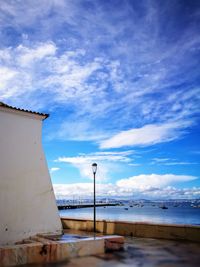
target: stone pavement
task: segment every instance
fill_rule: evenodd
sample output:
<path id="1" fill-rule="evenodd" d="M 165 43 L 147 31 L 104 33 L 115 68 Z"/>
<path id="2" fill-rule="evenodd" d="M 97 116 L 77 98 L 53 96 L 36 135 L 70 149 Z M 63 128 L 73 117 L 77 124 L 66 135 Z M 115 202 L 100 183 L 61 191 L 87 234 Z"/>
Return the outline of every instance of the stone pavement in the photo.
<path id="1" fill-rule="evenodd" d="M 81 257 L 95 255 L 100 255 L 108 251 L 118 251 L 124 249 L 124 237 L 120 236 L 113 235 L 111 236 L 107 235 L 103 236 L 91 234 L 87 235 L 79 234 L 66 233 L 62 235 L 49 235 L 45 234 L 41 235 L 36 235 L 23 240 L 12 245 L 7 245 L 0 247 L 0 266 L 4 267 L 25 265 L 27 266 L 31 264 L 36 263 L 40 264 L 67 261 L 72 258 L 76 258 Z"/>
<path id="2" fill-rule="evenodd" d="M 155 239 L 129 237 L 125 239 L 125 247 L 124 251 L 120 251 L 111 253 L 107 253 L 95 256 L 89 256 L 78 258 L 74 258 L 64 262 L 60 263 L 41 265 L 30 265 L 30 267 L 86 267 L 153 267 L 200 267 L 200 244 L 196 243 L 176 241 L 161 240 Z"/>

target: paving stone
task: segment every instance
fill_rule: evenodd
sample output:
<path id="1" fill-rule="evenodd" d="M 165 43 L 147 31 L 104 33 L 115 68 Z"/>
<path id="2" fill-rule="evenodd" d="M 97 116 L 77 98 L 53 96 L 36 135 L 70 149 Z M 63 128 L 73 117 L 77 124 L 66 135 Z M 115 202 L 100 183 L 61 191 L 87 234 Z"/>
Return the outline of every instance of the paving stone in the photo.
<path id="1" fill-rule="evenodd" d="M 125 238 L 125 244 L 124 251 L 117 251 L 112 253 L 108 253 L 92 256 L 78 257 L 65 261 L 61 263 L 40 265 L 31 265 L 28 267 L 200 267 L 200 244 L 196 243 L 186 242 L 182 242 L 144 238 L 133 238 Z"/>

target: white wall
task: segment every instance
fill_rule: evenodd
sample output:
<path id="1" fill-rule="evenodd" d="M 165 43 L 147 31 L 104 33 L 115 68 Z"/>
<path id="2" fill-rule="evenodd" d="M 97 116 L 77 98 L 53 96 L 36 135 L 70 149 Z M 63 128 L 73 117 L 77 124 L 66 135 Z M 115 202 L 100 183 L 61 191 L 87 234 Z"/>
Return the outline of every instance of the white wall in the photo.
<path id="1" fill-rule="evenodd" d="M 61 233 L 62 229 L 61 223 L 56 205 L 55 198 L 44 154 L 41 143 L 42 117 L 22 112 L 5 112 L 0 110 L 0 245 L 9 244 L 23 239 L 38 233 Z"/>

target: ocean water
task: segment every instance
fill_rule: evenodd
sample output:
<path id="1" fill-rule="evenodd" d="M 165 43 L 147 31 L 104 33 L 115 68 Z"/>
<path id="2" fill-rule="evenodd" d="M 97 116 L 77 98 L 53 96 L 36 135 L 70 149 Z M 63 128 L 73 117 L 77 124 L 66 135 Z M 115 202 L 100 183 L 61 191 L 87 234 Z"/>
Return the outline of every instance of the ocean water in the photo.
<path id="1" fill-rule="evenodd" d="M 131 207 L 127 204 L 123 206 L 105 207 L 96 207 L 96 218 L 102 220 L 128 221 L 131 222 L 146 222 L 168 224 L 181 224 L 200 225 L 200 208 L 196 208 L 192 207 L 189 203 L 183 203 L 177 207 L 170 203 L 167 204 L 168 209 L 163 209 L 159 208 L 159 204 L 143 203 L 144 206 L 135 206 Z M 60 216 L 64 217 L 80 219 L 93 219 L 93 208 L 82 208 L 78 209 L 59 210 Z"/>

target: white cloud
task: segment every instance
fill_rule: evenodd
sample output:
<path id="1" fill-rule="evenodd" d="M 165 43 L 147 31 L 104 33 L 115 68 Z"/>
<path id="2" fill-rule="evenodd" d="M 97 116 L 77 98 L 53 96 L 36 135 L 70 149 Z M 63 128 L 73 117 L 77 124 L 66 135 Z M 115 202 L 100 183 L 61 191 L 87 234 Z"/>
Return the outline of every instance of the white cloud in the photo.
<path id="1" fill-rule="evenodd" d="M 72 198 L 73 196 L 80 197 L 87 197 L 89 198 L 93 196 L 93 183 L 76 183 L 74 184 L 55 184 L 53 185 L 56 196 L 57 197 L 67 197 Z M 97 196 L 104 195 L 112 196 L 111 195 L 113 192 L 114 194 L 113 185 L 111 184 L 97 184 L 99 183 L 96 184 Z"/>
<path id="2" fill-rule="evenodd" d="M 70 164 L 72 165 L 79 170 L 80 174 L 83 178 L 93 179 L 92 169 L 91 167 L 92 163 L 96 160 L 91 157 L 88 157 L 78 156 L 76 157 L 61 157 L 56 160 L 57 162 L 61 162 Z M 103 180 L 107 179 L 107 169 L 105 166 L 98 162 L 98 166 L 97 179 L 99 180 Z"/>
<path id="3" fill-rule="evenodd" d="M 10 81 L 15 80 L 18 74 L 18 72 L 16 70 L 8 67 L 0 66 L 0 91 L 2 95 L 2 97 L 10 97 L 10 94 L 11 96 L 13 92 L 13 88 L 10 90 L 8 90 L 9 85 Z"/>
<path id="4" fill-rule="evenodd" d="M 176 159 L 164 158 L 153 158 L 151 163 L 150 164 L 152 165 L 156 164 L 169 166 L 182 165 L 188 165 L 199 164 L 196 162 L 180 161 Z"/>
<path id="5" fill-rule="evenodd" d="M 18 46 L 16 50 L 17 56 L 18 54 L 17 59 L 19 62 L 19 66 L 24 66 L 28 67 L 28 66 L 32 67 L 32 65 L 34 62 L 35 61 L 40 61 L 46 57 L 51 56 L 53 56 L 55 53 L 57 48 L 56 47 L 54 43 L 42 43 L 44 44 L 39 44 L 39 45 L 33 48 L 26 47 L 22 45 Z"/>
<path id="6" fill-rule="evenodd" d="M 199 163 L 194 162 L 180 161 L 175 161 L 173 162 L 167 162 L 163 164 L 166 165 L 171 166 L 178 165 L 194 165 Z"/>
<path id="7" fill-rule="evenodd" d="M 52 173 L 57 171 L 61 169 L 57 167 L 53 167 L 51 168 L 50 169 L 51 174 Z"/>
<path id="8" fill-rule="evenodd" d="M 184 175 L 165 174 L 165 175 L 152 174 L 150 175 L 141 175 L 132 177 L 118 181 L 116 184 L 108 183 L 96 183 L 96 190 L 97 196 L 102 197 L 107 197 L 124 198 L 128 197 L 135 198 L 143 198 L 145 197 L 151 199 L 160 199 L 164 198 L 168 199 L 173 198 L 198 198 L 200 195 L 200 188 L 196 187 L 190 188 L 184 188 L 182 189 L 170 186 L 174 183 L 179 182 L 179 183 L 193 180 L 198 178 L 197 177 Z M 93 183 L 77 183 L 73 184 L 53 184 L 55 192 L 57 198 L 77 198 L 81 197 L 85 198 L 89 198 L 93 196 Z"/>
<path id="9" fill-rule="evenodd" d="M 143 197 L 141 196 L 151 199 L 167 199 L 165 200 L 174 199 L 190 199 L 199 198 L 200 194 L 200 188 L 198 187 L 188 188 L 184 188 L 182 189 L 169 186 L 168 187 L 159 189 L 156 188 L 148 190 L 145 192 L 141 192 L 140 196 Z"/>
<path id="10" fill-rule="evenodd" d="M 130 163 L 127 165 L 136 167 L 138 166 L 141 166 L 141 164 L 137 163 Z"/>
<path id="11" fill-rule="evenodd" d="M 84 137 L 89 136 L 95 136 L 90 134 L 92 121 L 94 116 L 89 115 L 87 123 L 81 119 L 85 113 L 92 114 L 99 114 L 106 108 L 113 104 L 106 98 L 106 88 L 108 83 L 116 84 L 116 80 L 112 80 L 112 68 L 116 68 L 115 61 L 109 60 L 104 57 L 100 57 L 88 58 L 88 53 L 83 49 L 79 49 L 71 50 L 67 49 L 61 51 L 55 43 L 49 41 L 26 45 L 22 44 L 16 47 L 11 47 L 0 50 L 0 72 L 1 76 L 0 95 L 0 99 L 12 104 L 21 103 L 21 107 L 26 107 L 24 99 L 31 98 L 31 103 L 36 102 L 43 104 L 44 106 L 49 105 L 49 101 L 53 103 L 67 104 L 75 110 L 74 116 L 69 120 L 62 123 L 60 130 L 57 136 L 61 138 L 66 135 L 70 138 L 68 123 L 76 120 L 76 126 L 79 125 L 80 131 L 78 131 L 81 138 L 82 131 Z M 104 131 L 98 133 L 99 129 L 96 133 L 99 139 L 105 137 Z M 77 135 L 73 133 L 75 139 Z M 44 97 L 41 98 L 41 93 Z"/>
<path id="12" fill-rule="evenodd" d="M 50 61 L 49 56 L 53 56 L 56 50 L 56 46 L 50 42 L 40 43 L 36 44 L 31 47 L 28 47 L 21 45 L 15 48 L 10 47 L 2 50 L 0 50 L 0 99 L 4 101 L 8 101 L 16 106 L 16 103 L 21 102 L 23 107 L 28 107 L 29 102 L 29 109 L 32 103 L 36 102 L 37 97 L 37 93 L 41 85 L 42 79 L 41 75 L 44 71 L 48 71 L 48 61 Z M 32 94 L 31 101 L 23 101 L 27 98 Z M 47 61 L 46 70 L 43 65 L 46 59 Z"/>
<path id="13" fill-rule="evenodd" d="M 84 121 L 82 118 L 81 121 L 77 118 L 72 118 L 70 121 L 70 119 L 61 124 L 59 128 L 59 131 L 49 137 L 52 138 L 58 138 L 64 140 L 86 141 L 95 141 L 104 139 L 109 137 L 109 133 L 102 130 L 95 127 L 91 129 L 92 122 L 87 121 L 89 120 Z M 76 131 L 73 130 L 76 129 Z"/>
<path id="14" fill-rule="evenodd" d="M 97 162 L 98 166 L 97 176 L 97 180 L 101 181 L 106 180 L 109 178 L 109 173 L 112 169 L 112 172 L 117 169 L 119 168 L 118 164 L 123 163 L 128 163 L 132 161 L 130 157 L 130 155 L 134 153 L 134 151 L 130 150 L 126 151 L 116 152 L 99 152 L 87 154 L 80 154 L 79 156 L 75 157 L 60 157 L 56 160 L 54 161 L 58 162 L 62 162 L 71 164 L 75 167 L 78 168 L 82 177 L 93 179 L 91 165 L 93 162 Z"/>
<path id="15" fill-rule="evenodd" d="M 19 70 L 12 66 L 13 67 L 4 67 L 0 66 L 0 99 L 4 101 L 4 100 L 13 99 L 13 100 L 21 96 L 27 92 L 27 94 L 29 90 L 30 92 L 34 89 L 31 88 L 31 76 L 22 70 L 22 71 Z M 15 103 L 15 101 L 12 102 Z"/>
<path id="16" fill-rule="evenodd" d="M 168 158 L 153 158 L 154 163 L 155 162 L 161 163 L 171 160 Z"/>
<path id="17" fill-rule="evenodd" d="M 146 146 L 153 145 L 159 143 L 171 141 L 176 139 L 183 133 L 183 129 L 190 125 L 190 122 L 185 121 L 187 122 L 170 122 L 162 124 L 152 124 L 146 125 L 140 128 L 133 129 L 121 132 L 108 139 L 105 140 L 100 143 L 100 148 L 104 149 L 107 148 L 117 148 L 127 146 Z"/>
<path id="18" fill-rule="evenodd" d="M 128 156 L 134 153 L 133 152 L 132 150 L 128 150 L 130 151 L 112 152 L 99 152 L 88 154 L 81 154 L 80 156 L 76 157 L 59 157 L 57 161 L 60 162 L 76 163 L 78 164 L 90 162 L 95 161 L 112 161 L 125 162 L 129 162 L 131 161 L 129 157 Z"/>
<path id="19" fill-rule="evenodd" d="M 138 190 L 142 191 L 144 190 L 148 190 L 152 188 L 163 188 L 167 186 L 172 185 L 175 183 L 179 183 L 183 182 L 190 181 L 197 179 L 198 178 L 194 176 L 184 175 L 164 174 L 165 175 L 152 174 L 148 175 L 142 174 L 140 175 L 131 177 L 126 179 L 122 179 L 116 182 L 118 187 L 123 189 Z"/>

